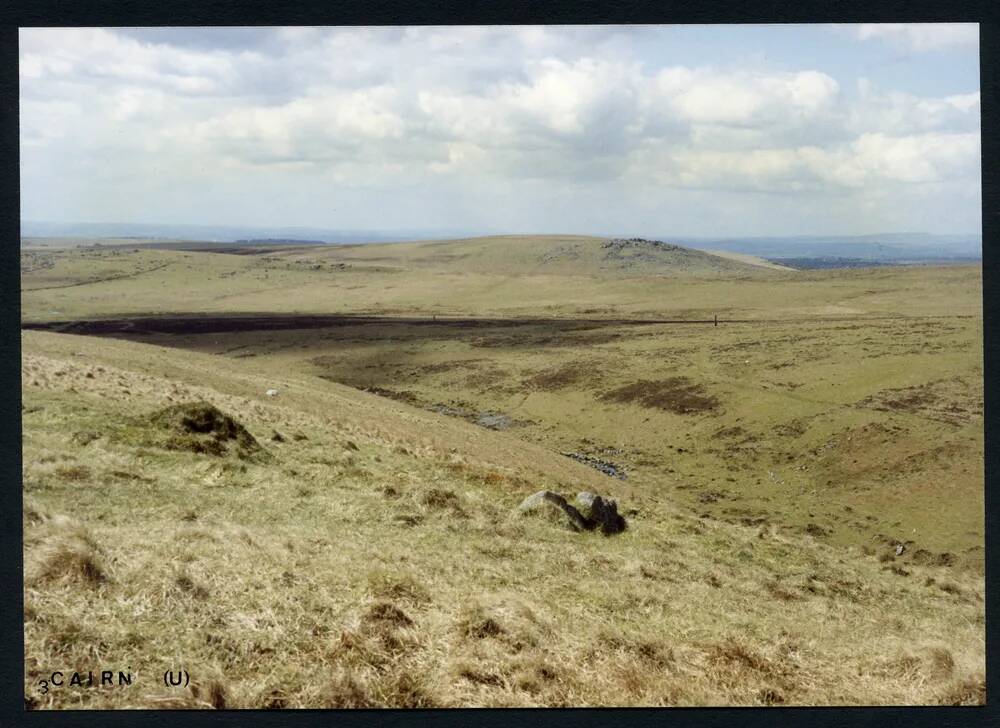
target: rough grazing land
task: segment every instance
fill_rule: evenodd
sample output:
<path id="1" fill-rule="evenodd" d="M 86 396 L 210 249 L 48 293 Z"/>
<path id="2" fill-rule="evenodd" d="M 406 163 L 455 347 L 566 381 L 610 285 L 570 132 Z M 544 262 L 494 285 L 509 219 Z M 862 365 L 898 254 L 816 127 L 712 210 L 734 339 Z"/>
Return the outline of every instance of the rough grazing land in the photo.
<path id="1" fill-rule="evenodd" d="M 580 250 L 576 240 L 532 241 L 511 251 L 511 276 L 483 265 L 498 253 L 468 242 L 235 255 L 173 251 L 37 251 L 24 272 L 23 313 L 27 322 L 113 319 L 68 327 L 112 338 L 28 330 L 22 336 L 26 703 L 30 707 L 316 707 L 538 705 L 750 705 L 983 703 L 984 697 L 982 354 L 978 268 L 939 268 L 793 272 L 708 270 L 678 276 L 602 274 L 600 245 Z M 616 535 L 573 531 L 555 519 L 518 512 L 520 502 L 537 491 L 598 493 L 615 500 L 629 527 Z M 133 687 L 39 692 L 37 682 L 46 671 L 129 668 L 140 674 Z M 190 688 L 168 693 L 161 674 L 181 657 L 193 676 Z M 308 314 L 334 317 L 309 328 L 269 325 Z M 709 320 L 717 311 L 721 325 L 622 322 L 628 319 Z M 609 477 L 593 463 L 609 464 L 628 478 Z M 554 256 L 525 275 L 536 254 Z M 137 315 L 159 323 L 122 325 Z"/>

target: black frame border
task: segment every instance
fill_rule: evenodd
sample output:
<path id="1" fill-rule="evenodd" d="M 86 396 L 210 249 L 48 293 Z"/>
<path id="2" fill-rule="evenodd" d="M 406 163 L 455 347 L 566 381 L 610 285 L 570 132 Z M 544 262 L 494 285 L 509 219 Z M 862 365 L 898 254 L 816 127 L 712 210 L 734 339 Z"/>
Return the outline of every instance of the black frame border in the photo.
<path id="1" fill-rule="evenodd" d="M 1000 381 L 996 376 L 999 331 L 991 313 L 1000 310 L 1000 184 L 995 163 L 1000 149 L 997 127 L 1000 76 L 1000 4 L 986 0 L 965 1 L 843 0 L 839 2 L 760 0 L 752 4 L 731 0 L 698 5 L 682 0 L 550 0 L 544 3 L 527 0 L 426 0 L 418 5 L 404 0 L 301 0 L 294 4 L 260 0 L 117 0 L 17 0 L 0 9 L 0 328 L 0 392 L 0 594 L 0 725 L 129 726 L 138 722 L 188 726 L 291 725 L 449 725 L 520 726 L 544 723 L 552 728 L 598 726 L 609 722 L 645 726 L 667 721 L 679 725 L 711 726 L 748 725 L 874 726 L 879 725 L 942 726 L 1000 725 L 1000 697 L 991 697 L 1000 688 L 998 643 L 993 633 L 1000 594 L 992 577 L 998 564 L 998 496 L 993 491 L 1000 466 L 1000 435 L 996 430 Z M 573 24 L 904 22 L 979 22 L 982 128 L 983 281 L 986 550 L 987 706 L 966 708 L 932 707 L 784 708 L 581 709 L 281 711 L 25 711 L 23 703 L 23 617 L 21 517 L 20 268 L 18 27 L 40 26 L 133 26 Z"/>

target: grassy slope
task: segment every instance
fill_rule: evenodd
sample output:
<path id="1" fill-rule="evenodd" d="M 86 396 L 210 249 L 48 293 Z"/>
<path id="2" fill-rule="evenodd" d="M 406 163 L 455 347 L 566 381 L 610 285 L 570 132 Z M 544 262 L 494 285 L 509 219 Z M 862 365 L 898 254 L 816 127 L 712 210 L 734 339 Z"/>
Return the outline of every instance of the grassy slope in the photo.
<path id="1" fill-rule="evenodd" d="M 23 335 L 25 537 L 26 541 L 26 692 L 37 707 L 262 707 L 408 705 L 908 704 L 983 701 L 984 667 L 982 578 L 929 566 L 897 566 L 770 527 L 744 527 L 696 517 L 655 491 L 639 491 L 530 444 L 286 369 L 275 400 L 261 396 L 276 381 L 273 364 L 236 360 L 122 342 L 30 332 Z M 205 397 L 243 422 L 274 456 L 262 464 L 168 451 L 141 444 L 147 414 L 166 404 Z M 625 509 L 638 509 L 626 534 L 612 538 L 575 534 L 513 512 L 521 497 L 543 485 L 570 493 L 584 485 L 617 495 Z M 38 697 L 34 682 L 44 669 L 123 669 L 139 672 L 138 684 L 125 690 L 60 690 Z M 182 665 L 191 672 L 194 688 L 167 695 L 157 674 Z M 283 444 L 269 439 L 275 428 L 287 437 Z"/>
<path id="2" fill-rule="evenodd" d="M 305 370 L 362 388 L 375 387 L 428 406 L 441 404 L 503 413 L 523 423 L 511 432 L 557 451 L 588 451 L 624 465 L 635 488 L 658 492 L 718 518 L 772 522 L 820 534 L 831 543 L 884 550 L 890 541 L 910 542 L 906 559 L 940 559 L 980 571 L 983 564 L 982 413 L 981 332 L 973 321 L 936 321 L 916 327 L 910 321 L 863 324 L 836 322 L 756 326 L 610 328 L 567 333 L 543 328 L 468 332 L 400 327 L 346 327 L 321 333 L 301 331 L 159 339 L 166 343 L 256 359 L 276 371 Z M 664 382 L 680 376 L 720 402 L 713 411 L 684 413 L 640 401 L 616 401 L 607 395 L 640 382 Z"/>
<path id="3" fill-rule="evenodd" d="M 254 359 L 278 376 L 299 370 L 353 385 L 393 390 L 427 407 L 437 404 L 503 412 L 527 424 L 511 433 L 555 451 L 615 448 L 625 451 L 609 458 L 625 465 L 635 486 L 665 492 L 701 513 L 736 521 L 771 522 L 816 533 L 831 543 L 884 550 L 894 540 L 910 543 L 905 559 L 941 559 L 980 571 L 983 563 L 981 278 L 978 267 L 891 268 L 750 276 L 616 277 L 449 272 L 415 265 L 418 275 L 403 272 L 408 258 L 442 246 L 437 243 L 375 246 L 382 251 L 398 251 L 383 269 L 338 264 L 297 251 L 260 257 L 154 251 L 64 258 L 54 268 L 26 275 L 27 288 L 37 285 L 41 276 L 74 274 L 86 281 L 131 266 L 138 271 L 169 261 L 167 268 L 103 283 L 23 293 L 24 313 L 28 320 L 152 312 L 344 312 L 613 317 L 641 316 L 746 318 L 753 322 L 716 328 L 663 326 L 568 332 L 545 326 L 529 330 L 379 327 L 155 337 L 152 342 Z M 717 412 L 688 416 L 603 397 L 618 387 L 683 375 L 721 401 Z M 344 248 L 371 255 L 375 247 Z"/>
<path id="4" fill-rule="evenodd" d="M 307 257 L 317 256 L 345 262 L 473 273 L 497 273 L 507 275 L 639 275 L 760 274 L 765 267 L 750 261 L 715 255 L 679 246 L 668 249 L 639 245 L 617 253 L 603 246 L 607 239 L 585 236 L 494 236 L 463 239 L 401 243 L 340 246 L 297 252 L 292 255 Z"/>
<path id="5" fill-rule="evenodd" d="M 386 265 L 347 263 L 329 258 L 330 251 L 318 248 L 316 253 L 289 252 L 283 255 L 243 256 L 158 250 L 33 252 L 46 263 L 34 261 L 22 277 L 22 314 L 25 320 L 51 320 L 161 312 L 351 312 L 389 314 L 408 313 L 480 315 L 603 316 L 736 317 L 753 318 L 876 315 L 982 315 L 978 268 L 965 267 L 781 272 L 757 268 L 745 275 L 710 274 L 674 277 L 641 275 L 630 277 L 551 272 L 512 275 L 478 268 L 421 268 L 418 275 L 407 274 L 404 260 L 395 257 Z"/>
<path id="6" fill-rule="evenodd" d="M 791 270 L 789 267 L 778 264 L 756 256 L 731 251 L 709 250 L 705 250 L 710 254 L 721 257 L 739 261 L 776 270 Z"/>

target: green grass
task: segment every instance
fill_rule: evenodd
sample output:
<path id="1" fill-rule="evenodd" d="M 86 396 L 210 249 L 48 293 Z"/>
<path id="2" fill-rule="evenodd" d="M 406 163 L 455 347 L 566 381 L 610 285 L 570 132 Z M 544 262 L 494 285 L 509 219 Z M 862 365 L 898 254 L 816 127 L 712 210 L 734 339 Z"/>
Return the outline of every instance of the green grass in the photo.
<path id="1" fill-rule="evenodd" d="M 982 414 L 981 343 L 978 323 L 968 319 L 896 320 L 738 324 L 717 327 L 661 326 L 593 328 L 569 332 L 556 327 L 480 328 L 386 325 L 347 326 L 330 329 L 148 337 L 149 341 L 247 359 L 275 373 L 301 371 L 386 394 L 422 407 L 502 413 L 517 422 L 509 433 L 557 452 L 615 450 L 609 459 L 624 466 L 634 488 L 663 493 L 715 518 L 766 521 L 817 534 L 830 543 L 882 549 L 881 540 L 908 542 L 909 559 L 942 559 L 977 571 L 983 567 Z M 635 390 L 662 387 L 673 394 L 676 380 L 696 393 L 691 401 L 711 403 L 704 409 L 626 396 Z M 922 400 L 906 394 L 926 383 Z"/>

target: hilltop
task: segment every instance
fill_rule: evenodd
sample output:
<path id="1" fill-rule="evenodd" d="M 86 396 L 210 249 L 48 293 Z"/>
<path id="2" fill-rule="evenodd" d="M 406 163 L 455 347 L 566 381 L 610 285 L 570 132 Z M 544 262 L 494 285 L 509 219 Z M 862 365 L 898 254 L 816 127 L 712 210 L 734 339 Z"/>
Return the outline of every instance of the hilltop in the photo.
<path id="1" fill-rule="evenodd" d="M 696 515 L 654 489 L 641 489 L 523 439 L 303 373 L 281 371 L 258 362 L 161 347 L 53 333 L 23 333 L 26 689 L 30 707 L 284 707 L 980 703 L 984 698 L 982 576 L 832 547 L 774 524 L 742 525 Z M 556 522 L 517 513 L 518 502 L 543 487 L 568 495 L 587 488 L 617 499 L 629 527 L 617 536 L 573 532 Z M 35 682 L 52 665 L 85 665 L 97 653 L 103 665 L 130 665 L 142 678 L 133 689 L 38 694 Z M 210 405 L 208 423 L 241 445 L 208 448 L 177 431 L 177 406 Z M 182 656 L 193 686 L 171 693 L 157 683 L 174 656 Z"/>
<path id="2" fill-rule="evenodd" d="M 759 273 L 769 265 L 749 256 L 742 261 L 656 240 L 553 235 L 521 236 L 510 235 L 431 241 L 332 246 L 297 254 L 317 256 L 352 264 L 424 268 L 446 271 L 461 271 L 478 274 L 535 275 L 645 276 L 654 275 L 676 276 L 750 275 Z"/>

